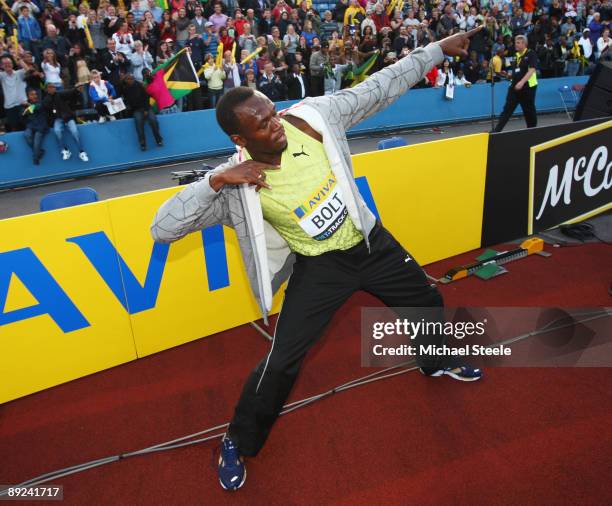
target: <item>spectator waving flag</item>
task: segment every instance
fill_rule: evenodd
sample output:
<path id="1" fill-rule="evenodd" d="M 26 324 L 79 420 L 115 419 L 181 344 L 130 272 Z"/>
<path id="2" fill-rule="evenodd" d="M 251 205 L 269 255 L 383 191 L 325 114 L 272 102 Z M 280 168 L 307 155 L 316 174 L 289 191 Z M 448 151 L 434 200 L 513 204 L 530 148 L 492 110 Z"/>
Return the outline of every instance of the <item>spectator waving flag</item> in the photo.
<path id="1" fill-rule="evenodd" d="M 172 58 L 162 65 L 156 68 L 152 73 L 154 77 L 147 87 L 147 91 L 151 96 L 154 102 L 160 102 L 160 98 L 170 95 L 175 101 L 187 95 L 194 89 L 199 88 L 199 79 L 189 53 L 187 49 L 183 49 Z M 158 108 L 162 109 L 168 106 L 164 103 L 158 103 Z M 159 78 L 163 71 L 163 79 Z"/>
<path id="2" fill-rule="evenodd" d="M 165 10 L 169 10 L 169 5 L 167 0 L 155 0 L 155 4 L 159 7 L 165 11 Z"/>
<path id="3" fill-rule="evenodd" d="M 352 82 L 351 87 L 355 86 L 364 81 L 368 77 L 368 73 L 375 63 L 380 51 L 376 50 L 364 63 L 357 68 L 352 71 L 352 75 L 347 76 L 349 79 L 352 78 Z"/>

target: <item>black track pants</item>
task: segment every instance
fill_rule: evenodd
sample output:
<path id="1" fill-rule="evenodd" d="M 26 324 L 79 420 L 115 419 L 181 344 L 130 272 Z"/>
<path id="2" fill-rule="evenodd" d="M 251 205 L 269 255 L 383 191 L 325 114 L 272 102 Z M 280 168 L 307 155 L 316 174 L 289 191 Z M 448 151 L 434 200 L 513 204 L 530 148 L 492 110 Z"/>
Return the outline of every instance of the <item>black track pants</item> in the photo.
<path id="1" fill-rule="evenodd" d="M 337 310 L 357 290 L 368 291 L 390 307 L 440 307 L 440 317 L 444 300 L 436 287 L 430 285 L 421 267 L 385 228 L 377 224 L 370 234 L 371 250 L 370 254 L 364 241 L 347 251 L 336 251 L 313 257 L 298 255 L 286 289 L 284 301 L 277 323 L 271 350 L 250 375 L 245 385 L 228 430 L 230 436 L 237 445 L 242 455 L 253 456 L 257 454 L 265 442 L 272 426 L 287 399 L 307 352 L 318 339 Z M 441 367 L 439 359 L 419 357 L 418 362 L 420 366 L 434 368 Z M 414 344 L 441 344 L 443 336 L 427 336 Z"/>
<path id="2" fill-rule="evenodd" d="M 530 87 L 526 84 L 520 91 L 515 90 L 512 83 L 508 90 L 506 101 L 497 125 L 493 132 L 501 132 L 514 112 L 517 106 L 521 104 L 527 128 L 537 127 L 537 113 L 535 105 L 535 99 L 537 86 Z"/>

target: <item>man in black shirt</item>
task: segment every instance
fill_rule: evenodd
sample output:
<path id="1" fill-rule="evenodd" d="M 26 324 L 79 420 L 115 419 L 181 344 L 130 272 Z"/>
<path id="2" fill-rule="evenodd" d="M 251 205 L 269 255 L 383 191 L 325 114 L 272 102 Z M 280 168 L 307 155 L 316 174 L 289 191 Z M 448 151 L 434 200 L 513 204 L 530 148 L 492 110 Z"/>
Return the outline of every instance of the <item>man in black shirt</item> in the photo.
<path id="1" fill-rule="evenodd" d="M 465 63 L 463 68 L 465 77 L 469 82 L 474 83 L 481 79 L 482 67 L 478 59 L 478 54 L 475 50 L 471 50 L 469 54 L 469 60 Z"/>
<path id="2" fill-rule="evenodd" d="M 291 73 L 287 77 L 286 82 L 288 98 L 290 100 L 302 99 L 308 96 L 309 88 L 308 80 L 301 74 L 300 65 L 296 63 L 291 66 Z"/>
<path id="3" fill-rule="evenodd" d="M 527 47 L 527 38 L 522 35 L 515 36 L 516 60 L 515 67 L 512 76 L 512 81 L 509 87 L 507 95 L 506 102 L 498 123 L 492 132 L 501 132 L 516 108 L 520 103 L 528 129 L 537 125 L 537 114 L 535 106 L 535 98 L 537 86 L 536 68 L 537 62 L 537 58 L 535 52 Z"/>
<path id="4" fill-rule="evenodd" d="M 81 105 L 82 95 L 80 90 L 76 88 L 61 91 L 57 91 L 55 84 L 49 82 L 46 86 L 47 93 L 42 102 L 43 106 L 49 115 L 62 157 L 64 161 L 68 160 L 72 154 L 67 145 L 64 139 L 64 129 L 68 129 L 79 150 L 79 157 L 84 163 L 89 161 L 88 155 L 84 149 L 83 144 L 76 125 L 76 117 L 74 111 L 77 106 Z"/>
<path id="5" fill-rule="evenodd" d="M 554 54 L 555 50 L 552 38 L 550 34 L 546 34 L 545 39 L 545 44 L 538 49 L 538 59 L 540 63 L 541 78 L 547 78 L 554 77 L 555 56 Z"/>
<path id="6" fill-rule="evenodd" d="M 490 55 L 491 51 L 490 43 L 491 37 L 489 30 L 485 27 L 478 32 L 470 39 L 470 46 L 469 51 L 475 51 L 480 56 Z M 480 26 L 481 24 L 478 20 L 475 26 Z"/>
<path id="7" fill-rule="evenodd" d="M 132 74 L 127 74 L 124 80 L 124 84 L 122 88 L 124 102 L 132 111 L 136 129 L 142 152 L 146 150 L 146 141 L 144 129 L 145 118 L 149 124 L 153 133 L 156 142 L 158 146 L 163 146 L 163 141 L 159 129 L 159 125 L 155 114 L 150 106 L 150 98 L 141 83 L 137 82 Z M 146 70 L 143 73 L 143 77 L 150 71 Z"/>

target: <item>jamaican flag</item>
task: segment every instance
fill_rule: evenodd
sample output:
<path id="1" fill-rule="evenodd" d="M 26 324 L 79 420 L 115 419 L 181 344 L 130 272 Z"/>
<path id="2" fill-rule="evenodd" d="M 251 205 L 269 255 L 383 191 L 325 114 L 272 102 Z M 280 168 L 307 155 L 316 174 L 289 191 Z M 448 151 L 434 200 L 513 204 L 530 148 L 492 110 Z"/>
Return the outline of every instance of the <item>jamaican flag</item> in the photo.
<path id="1" fill-rule="evenodd" d="M 22 114 L 24 116 L 28 114 L 32 114 L 40 107 L 39 104 L 28 104 L 30 105 L 26 108 L 24 110 Z"/>
<path id="2" fill-rule="evenodd" d="M 164 80 L 168 89 L 176 100 L 188 94 L 194 89 L 199 88 L 199 80 L 188 50 L 184 48 L 170 60 L 158 68 L 164 68 Z"/>
<path id="3" fill-rule="evenodd" d="M 167 100 L 161 100 L 157 97 L 167 97 L 169 94 L 175 101 L 187 95 L 193 90 L 199 87 L 199 79 L 189 53 L 187 49 L 183 49 L 171 59 L 154 69 L 151 73 L 153 78 L 147 85 L 147 91 L 152 97 L 154 102 L 164 102 L 161 108 L 166 107 Z M 159 79 L 163 75 L 163 79 Z"/>
<path id="4" fill-rule="evenodd" d="M 379 54 L 379 50 L 376 50 L 367 60 L 358 67 L 351 71 L 349 75 L 347 75 L 347 79 L 352 79 L 352 83 L 349 87 L 353 87 L 364 81 L 368 77 L 368 73 L 371 69 L 375 63 L 377 59 Z"/>

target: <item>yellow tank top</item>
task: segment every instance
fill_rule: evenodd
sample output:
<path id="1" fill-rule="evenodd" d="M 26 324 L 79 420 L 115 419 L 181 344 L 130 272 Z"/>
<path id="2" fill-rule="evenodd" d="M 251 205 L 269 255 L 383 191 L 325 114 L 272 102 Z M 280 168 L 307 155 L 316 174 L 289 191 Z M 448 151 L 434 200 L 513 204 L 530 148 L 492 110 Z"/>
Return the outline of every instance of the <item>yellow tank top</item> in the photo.
<path id="1" fill-rule="evenodd" d="M 288 145 L 282 155 L 280 169 L 266 171 L 266 181 L 273 187 L 269 190 L 264 188 L 259 193 L 264 217 L 287 242 L 292 251 L 307 256 L 316 256 L 330 251 L 350 249 L 364 239 L 362 233 L 357 230 L 349 216 L 344 195 L 335 178 L 322 143 L 301 131 L 285 120 L 281 120 L 287 137 Z M 250 155 L 245 151 L 246 158 L 250 160 Z"/>

